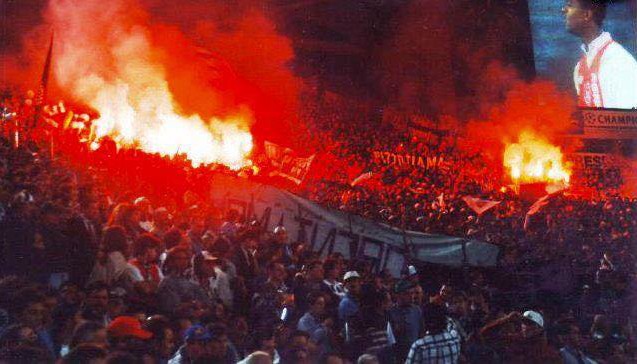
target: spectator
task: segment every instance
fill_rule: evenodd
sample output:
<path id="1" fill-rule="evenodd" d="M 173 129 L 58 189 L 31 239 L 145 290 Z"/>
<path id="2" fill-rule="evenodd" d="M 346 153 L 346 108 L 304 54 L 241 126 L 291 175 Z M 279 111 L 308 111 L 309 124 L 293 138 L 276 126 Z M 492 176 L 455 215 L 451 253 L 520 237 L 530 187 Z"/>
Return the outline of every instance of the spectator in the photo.
<path id="1" fill-rule="evenodd" d="M 188 328 L 184 334 L 184 345 L 178 349 L 176 353 L 168 362 L 170 364 L 181 364 L 197 362 L 207 357 L 209 349 L 207 348 L 212 338 L 211 334 L 207 330 L 206 328 L 200 325 L 194 325 Z"/>
<path id="2" fill-rule="evenodd" d="M 139 275 L 143 278 L 144 282 L 148 282 L 153 287 L 157 287 L 162 279 L 163 275 L 157 263 L 159 256 L 159 251 L 161 243 L 159 239 L 150 234 L 141 234 L 135 242 L 135 257 L 128 262 L 137 269 Z"/>
<path id="3" fill-rule="evenodd" d="M 138 270 L 132 265 L 128 263 L 127 259 L 130 249 L 127 235 L 125 230 L 121 226 L 113 225 L 104 230 L 102 243 L 105 255 L 100 263 L 95 265 L 88 282 L 102 281 L 113 287 L 121 287 L 129 291 L 132 290 L 134 284 L 143 280 L 143 278 Z"/>
<path id="4" fill-rule="evenodd" d="M 120 316 L 113 320 L 109 325 L 107 329 L 109 343 L 112 349 L 130 353 L 135 355 L 140 360 L 146 357 L 152 357 L 151 341 L 152 333 L 143 329 L 138 319 L 134 317 L 126 316 Z"/>
<path id="5" fill-rule="evenodd" d="M 395 354 L 398 362 L 402 362 L 406 357 L 413 343 L 420 337 L 423 330 L 422 326 L 423 316 L 421 308 L 416 305 L 417 297 L 416 284 L 410 280 L 401 280 L 395 286 L 394 291 L 396 294 L 397 302 L 389 311 L 389 316 L 394 335 L 396 339 Z"/>
<path id="6" fill-rule="evenodd" d="M 459 334 L 454 330 L 448 328 L 447 320 L 443 308 L 437 305 L 428 304 L 425 308 L 424 322 L 425 336 L 417 340 L 413 343 L 409 352 L 405 363 L 458 363 L 461 352 L 460 353 L 461 346 Z"/>
<path id="7" fill-rule="evenodd" d="M 177 338 L 176 340 L 175 334 L 170 321 L 164 316 L 156 315 L 147 319 L 143 325 L 143 329 L 152 333 L 152 340 L 155 342 L 151 345 L 156 349 L 154 357 L 157 363 L 163 364 L 167 363 L 175 351 Z"/>
<path id="8" fill-rule="evenodd" d="M 338 312 L 338 316 L 340 321 L 345 324 L 359 312 L 359 305 L 358 298 L 361 292 L 361 288 L 360 275 L 355 271 L 350 271 L 344 274 L 343 280 L 345 285 L 346 294 L 339 303 Z"/>
<path id="9" fill-rule="evenodd" d="M 108 353 L 107 350 L 102 347 L 97 345 L 87 344 L 80 344 L 74 348 L 65 356 L 64 356 L 60 362 L 62 364 L 73 364 L 77 363 L 96 364 L 105 362 Z"/>
<path id="10" fill-rule="evenodd" d="M 284 283 L 287 274 L 284 265 L 277 261 L 272 261 L 268 267 L 268 278 L 265 284 L 257 290 L 252 299 L 253 304 L 251 314 L 252 321 L 256 327 L 260 329 L 275 326 L 279 321 L 287 319 L 283 314 L 285 309 L 284 305 L 287 292 L 287 288 Z"/>
<path id="11" fill-rule="evenodd" d="M 159 285 L 157 294 L 159 302 L 159 306 L 163 313 L 172 313 L 182 303 L 197 301 L 203 303 L 208 303 L 209 299 L 205 292 L 200 286 L 193 282 L 187 277 L 186 272 L 189 266 L 190 257 L 188 248 L 181 246 L 177 246 L 168 251 L 165 264 L 166 270 L 166 275 Z"/>
<path id="12" fill-rule="evenodd" d="M 90 321 L 86 321 L 75 327 L 69 345 L 69 350 L 73 350 L 78 346 L 84 344 L 89 344 L 96 347 L 107 349 L 109 344 L 108 342 L 107 331 L 104 326 L 96 322 Z"/>
<path id="13" fill-rule="evenodd" d="M 297 328 L 298 330 L 306 332 L 310 335 L 310 339 L 319 349 L 319 353 L 322 354 L 330 352 L 332 348 L 330 337 L 333 321 L 325 316 L 325 297 L 319 292 L 312 292 L 308 298 L 309 310 L 302 316 L 298 323 Z"/>

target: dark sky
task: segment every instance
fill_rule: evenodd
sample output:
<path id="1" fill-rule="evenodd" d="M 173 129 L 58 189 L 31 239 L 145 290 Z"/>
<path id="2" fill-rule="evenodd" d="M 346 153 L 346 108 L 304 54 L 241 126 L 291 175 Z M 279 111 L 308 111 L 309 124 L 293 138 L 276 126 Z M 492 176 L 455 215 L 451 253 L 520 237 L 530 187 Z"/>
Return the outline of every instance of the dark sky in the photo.
<path id="1" fill-rule="evenodd" d="M 0 0 L 0 35 L 0 53 L 10 53 L 19 52 L 20 48 L 22 34 L 30 30 L 36 25 L 42 21 L 41 14 L 47 0 Z"/>
<path id="2" fill-rule="evenodd" d="M 380 99 L 381 103 L 395 103 L 394 96 L 400 94 L 410 105 L 430 98 L 432 87 L 448 79 L 455 80 L 445 86 L 454 89 L 449 91 L 469 97 L 481 91 L 466 80 L 477 82 L 475 72 L 480 72 L 491 59 L 513 66 L 525 77 L 534 74 L 528 11 L 526 0 L 495 1 L 491 0 L 349 0 L 228 0 L 221 1 L 200 0 L 138 0 L 146 7 L 155 20 L 180 26 L 187 34 L 198 20 L 211 19 L 221 25 L 230 27 L 250 7 L 259 7 L 274 20 L 280 32 L 291 39 L 297 57 L 290 66 L 298 76 L 318 80 L 325 89 L 359 97 Z M 20 36 L 42 21 L 41 14 L 47 0 L 0 0 L 2 11 L 0 54 L 16 54 L 20 51 Z M 451 49 L 428 60 L 428 55 L 440 51 L 440 45 Z M 439 106 L 425 103 L 410 111 L 421 109 L 435 109 Z M 445 62 L 445 75 L 433 68 Z"/>

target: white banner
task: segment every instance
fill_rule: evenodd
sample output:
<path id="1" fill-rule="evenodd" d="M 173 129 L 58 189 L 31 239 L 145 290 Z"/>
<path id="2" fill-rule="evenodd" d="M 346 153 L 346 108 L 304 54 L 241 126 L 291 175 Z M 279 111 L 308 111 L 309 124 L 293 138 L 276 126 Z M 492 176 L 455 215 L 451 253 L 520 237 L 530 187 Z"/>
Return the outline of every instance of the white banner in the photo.
<path id="1" fill-rule="evenodd" d="M 393 275 L 398 276 L 405 265 L 412 260 L 454 266 L 492 266 L 496 264 L 499 248 L 494 245 L 474 240 L 402 230 L 338 211 L 328 209 L 283 190 L 228 176 L 219 176 L 214 179 L 211 192 L 213 200 L 217 206 L 222 206 L 226 209 L 235 208 L 246 217 L 257 216 L 264 227 L 271 231 L 278 223 L 281 216 L 291 238 L 296 241 L 302 239 L 323 257 L 332 252 L 341 252 L 347 259 L 364 258 L 372 260 L 375 264 L 376 269 L 388 268 Z"/>

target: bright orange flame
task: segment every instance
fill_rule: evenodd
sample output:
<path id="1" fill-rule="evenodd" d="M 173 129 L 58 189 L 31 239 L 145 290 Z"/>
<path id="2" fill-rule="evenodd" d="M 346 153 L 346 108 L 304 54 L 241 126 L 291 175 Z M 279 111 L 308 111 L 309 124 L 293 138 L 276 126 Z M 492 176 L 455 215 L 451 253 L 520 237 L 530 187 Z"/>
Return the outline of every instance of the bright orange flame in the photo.
<path id="1" fill-rule="evenodd" d="M 201 164 L 220 163 L 234 169 L 238 169 L 251 164 L 248 158 L 253 146 L 251 133 L 241 126 L 248 123 L 243 117 L 227 120 L 213 119 L 206 123 L 198 115 L 182 116 L 175 111 L 174 103 L 166 82 L 161 71 L 156 69 L 143 69 L 138 71 L 134 78 L 129 78 L 128 83 L 120 82 L 113 84 L 98 82 L 89 103 L 101 113 L 100 119 L 95 120 L 95 135 L 98 140 L 106 136 L 112 137 L 120 147 L 137 147 L 144 151 L 169 156 L 184 154 L 196 166 Z"/>
<path id="2" fill-rule="evenodd" d="M 198 115 L 186 115 L 180 111 L 168 86 L 165 68 L 161 63 L 151 42 L 150 31 L 143 23 L 143 16 L 135 16 L 135 3 L 127 0 L 114 0 L 110 2 L 108 12 L 104 12 L 103 4 L 98 0 L 50 0 L 49 16 L 56 29 L 56 45 L 61 50 L 55 59 L 55 76 L 61 86 L 73 93 L 76 98 L 88 104 L 100 113 L 100 119 L 94 120 L 91 132 L 91 148 L 99 147 L 100 139 L 109 136 L 122 148 L 138 148 L 144 151 L 169 156 L 183 154 L 196 166 L 203 164 L 220 163 L 236 170 L 252 164 L 249 158 L 253 145 L 252 137 L 249 131 L 250 113 L 237 111 L 237 116 L 223 120 L 218 119 L 204 120 Z"/>
<path id="3" fill-rule="evenodd" d="M 559 182 L 567 184 L 570 180 L 571 170 L 569 165 L 563 161 L 563 156 L 560 148 L 551 144 L 547 141 L 531 132 L 527 131 L 520 134 L 518 143 L 508 144 L 505 149 L 504 156 L 504 165 L 509 171 L 511 178 L 516 182 L 530 183 L 531 182 Z"/>

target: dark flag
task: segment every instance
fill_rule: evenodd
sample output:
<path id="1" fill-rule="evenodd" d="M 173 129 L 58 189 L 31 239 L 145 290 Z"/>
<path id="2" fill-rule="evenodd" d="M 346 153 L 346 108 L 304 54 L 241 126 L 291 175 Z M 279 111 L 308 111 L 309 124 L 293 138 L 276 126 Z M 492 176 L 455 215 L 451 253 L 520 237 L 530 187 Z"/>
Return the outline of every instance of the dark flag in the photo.
<path id="1" fill-rule="evenodd" d="M 48 84 L 50 72 L 52 55 L 53 39 L 53 35 L 52 33 L 50 40 L 49 48 L 47 54 L 46 60 L 44 65 L 39 88 L 38 92 L 35 99 L 35 112 L 32 126 L 36 128 L 47 94 L 48 88 Z"/>

